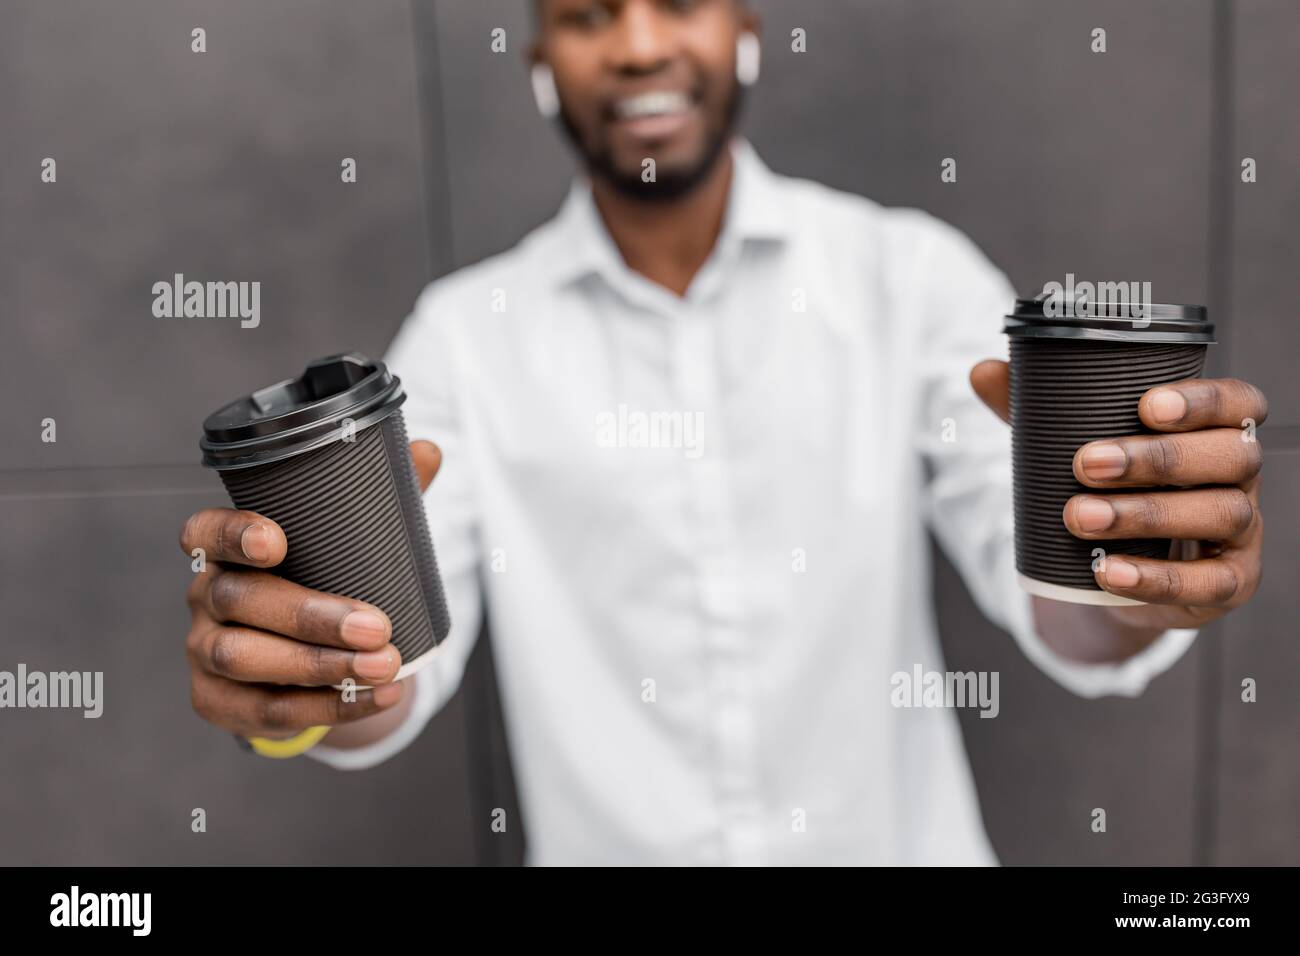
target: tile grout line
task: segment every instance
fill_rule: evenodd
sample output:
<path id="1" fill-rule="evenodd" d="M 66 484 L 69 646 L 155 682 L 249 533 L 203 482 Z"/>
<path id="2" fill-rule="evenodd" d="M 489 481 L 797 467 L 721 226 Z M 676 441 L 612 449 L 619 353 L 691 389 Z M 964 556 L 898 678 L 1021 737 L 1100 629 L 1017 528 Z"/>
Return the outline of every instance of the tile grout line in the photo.
<path id="1" fill-rule="evenodd" d="M 1213 312 L 1227 314 L 1233 291 L 1234 217 L 1233 192 L 1222 180 L 1231 165 L 1235 116 L 1233 100 L 1235 59 L 1234 11 L 1230 0 L 1215 0 L 1211 22 L 1211 100 L 1208 198 L 1209 204 L 1207 253 L 1209 258 L 1207 271 Z M 1195 736 L 1192 852 L 1192 865 L 1211 866 L 1217 857 L 1217 833 L 1220 795 L 1218 783 L 1221 724 L 1219 687 L 1224 667 L 1220 624 L 1209 641 L 1201 640 L 1196 701 L 1198 707 Z M 1230 370 L 1232 330 L 1230 325 L 1220 347 L 1224 368 Z"/>

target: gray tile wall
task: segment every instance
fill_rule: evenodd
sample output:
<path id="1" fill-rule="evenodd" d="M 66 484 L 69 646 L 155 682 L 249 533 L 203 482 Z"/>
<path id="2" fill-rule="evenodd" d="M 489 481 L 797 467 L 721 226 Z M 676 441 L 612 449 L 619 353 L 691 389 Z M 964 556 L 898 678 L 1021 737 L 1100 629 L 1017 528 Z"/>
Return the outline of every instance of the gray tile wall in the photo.
<path id="1" fill-rule="evenodd" d="M 307 357 L 352 349 L 381 354 L 443 251 L 427 241 L 416 41 L 406 0 L 182 3 L 135 0 L 112 3 L 60 2 L 7 4 L 0 34 L 0 312 L 4 414 L 0 416 L 0 605 L 6 609 L 0 667 L 104 669 L 109 700 L 99 721 L 62 712 L 0 711 L 0 863 L 185 863 L 469 862 L 476 855 L 469 831 L 463 704 L 457 700 L 410 752 L 370 774 L 343 775 L 307 759 L 271 763 L 249 755 L 190 711 L 184 644 L 188 563 L 175 544 L 184 515 L 225 498 L 218 483 L 198 466 L 197 430 L 205 414 L 231 396 L 292 374 Z M 261 325 L 245 330 L 235 320 L 154 318 L 151 287 L 178 272 L 192 278 L 262 282 Z M 42 184 L 37 174 L 46 155 L 57 159 L 58 183 Z M 191 810 L 207 810 L 207 834 L 190 832 Z M 344 156 L 358 162 L 357 184 L 340 181 Z M 57 420 L 57 443 L 40 442 L 40 421 Z M 192 28 L 207 29 L 207 53 L 191 52 Z"/>
<path id="2" fill-rule="evenodd" d="M 1294 683 L 1300 671 L 1297 584 L 1300 580 L 1300 382 L 1300 326 L 1295 319 L 1300 213 L 1300 120 L 1294 93 L 1300 86 L 1300 65 L 1293 48 L 1300 9 L 1285 0 L 1242 0 L 1228 23 L 1233 35 L 1230 87 L 1229 146 L 1223 157 L 1223 217 L 1228 255 L 1222 281 L 1229 313 L 1225 343 L 1231 370 L 1264 386 L 1271 402 L 1269 423 L 1259 432 L 1269 455 L 1262 507 L 1267 517 L 1265 580 L 1257 600 L 1224 623 L 1222 643 L 1215 649 L 1213 681 L 1207 681 L 1205 703 L 1215 717 L 1205 741 L 1207 790 L 1213 795 L 1204 826 L 1209 855 L 1223 864 L 1295 865 L 1300 862 L 1300 706 Z M 1240 162 L 1246 156 L 1258 161 L 1258 182 L 1241 183 Z M 1242 702 L 1242 681 L 1256 681 L 1258 701 Z"/>

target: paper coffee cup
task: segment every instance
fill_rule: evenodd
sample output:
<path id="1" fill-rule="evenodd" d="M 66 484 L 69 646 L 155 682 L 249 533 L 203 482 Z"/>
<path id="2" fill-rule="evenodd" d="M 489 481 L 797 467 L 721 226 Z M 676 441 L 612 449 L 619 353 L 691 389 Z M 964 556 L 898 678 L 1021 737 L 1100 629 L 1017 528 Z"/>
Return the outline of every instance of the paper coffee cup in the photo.
<path id="1" fill-rule="evenodd" d="M 382 363 L 354 353 L 312 361 L 300 377 L 275 384 L 234 401 L 210 415 L 203 424 L 203 464 L 216 469 L 235 507 L 260 513 L 280 524 L 289 544 L 285 560 L 271 571 L 303 586 L 364 601 L 385 611 L 392 623 L 392 642 L 402 656 L 398 680 L 426 665 L 451 627 L 400 408 L 406 398 L 399 381 Z"/>
<path id="2" fill-rule="evenodd" d="M 1063 523 L 1063 508 L 1073 495 L 1092 491 L 1074 478 L 1073 461 L 1077 449 L 1091 441 L 1152 432 L 1138 418 L 1138 401 L 1146 391 L 1156 386 L 1199 376 L 1214 332 L 1202 305 L 1108 303 L 1101 309 L 1096 303 L 1054 302 L 1041 298 L 1018 300 L 1003 329 L 1009 335 L 1016 562 L 1022 588 L 1035 595 L 1077 603 L 1111 605 L 1142 603 L 1104 591 L 1096 583 L 1093 563 L 1113 554 L 1168 559 L 1171 545 L 1168 539 L 1116 540 L 1083 540 L 1072 535 Z"/>

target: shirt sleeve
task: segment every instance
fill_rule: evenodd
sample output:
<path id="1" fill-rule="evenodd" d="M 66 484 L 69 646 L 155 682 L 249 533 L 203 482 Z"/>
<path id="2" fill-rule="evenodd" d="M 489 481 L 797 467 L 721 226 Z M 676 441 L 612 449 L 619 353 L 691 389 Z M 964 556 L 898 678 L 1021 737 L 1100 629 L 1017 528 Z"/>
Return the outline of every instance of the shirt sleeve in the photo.
<path id="1" fill-rule="evenodd" d="M 932 287 L 918 327 L 919 399 L 915 431 L 927 473 L 924 501 L 925 518 L 984 615 L 1011 634 L 1026 656 L 1039 668 L 1070 691 L 1085 697 L 1140 694 L 1152 678 L 1167 669 L 1184 654 L 1198 632 L 1193 629 L 1170 629 L 1137 654 L 1119 663 L 1095 664 L 1072 661 L 1057 654 L 1037 634 L 1030 596 L 1019 585 L 1015 571 L 1010 429 L 977 397 L 969 383 L 969 370 L 983 358 L 1007 358 L 1008 349 L 1002 329 L 1003 318 L 1013 304 L 1016 293 L 1007 278 L 962 233 L 922 213 L 925 236 L 917 242 L 916 264 L 923 272 L 912 277 L 912 288 Z"/>
<path id="2" fill-rule="evenodd" d="M 407 679 L 407 693 L 414 692 L 413 706 L 404 721 L 387 736 L 362 748 L 336 748 L 322 742 L 305 753 L 337 769 L 364 769 L 382 763 L 408 746 L 457 690 L 477 636 L 482 615 L 479 570 L 478 512 L 470 456 L 465 439 L 457 383 L 456 339 L 451 317 L 440 303 L 436 283 L 425 290 L 386 353 L 385 362 L 401 380 L 408 399 L 401 408 L 410 440 L 431 439 L 442 451 L 440 470 L 424 496 L 425 511 L 451 619 L 451 629 L 429 663 Z"/>

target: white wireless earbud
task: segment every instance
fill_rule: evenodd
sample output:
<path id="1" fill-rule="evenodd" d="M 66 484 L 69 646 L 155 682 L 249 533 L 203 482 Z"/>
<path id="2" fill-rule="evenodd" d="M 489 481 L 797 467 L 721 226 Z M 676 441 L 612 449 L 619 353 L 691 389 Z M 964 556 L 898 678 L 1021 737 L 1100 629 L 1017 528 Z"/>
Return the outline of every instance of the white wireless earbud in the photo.
<path id="1" fill-rule="evenodd" d="M 547 64 L 537 63 L 532 66 L 530 75 L 532 90 L 538 111 L 546 119 L 553 119 L 559 114 L 560 104 L 552 70 Z"/>
<path id="2" fill-rule="evenodd" d="M 760 72 L 761 48 L 758 37 L 752 32 L 743 32 L 738 38 L 736 45 L 736 74 L 739 83 L 744 86 L 751 86 L 757 81 Z"/>

